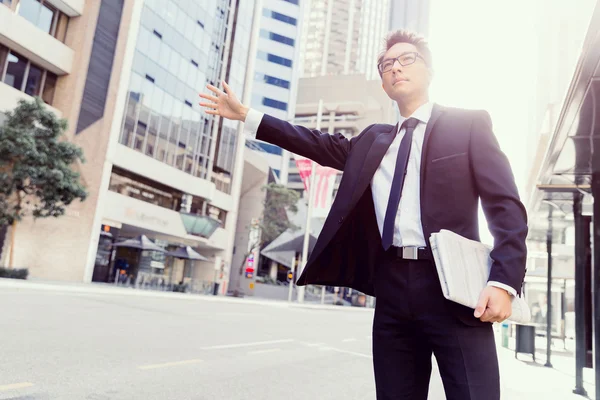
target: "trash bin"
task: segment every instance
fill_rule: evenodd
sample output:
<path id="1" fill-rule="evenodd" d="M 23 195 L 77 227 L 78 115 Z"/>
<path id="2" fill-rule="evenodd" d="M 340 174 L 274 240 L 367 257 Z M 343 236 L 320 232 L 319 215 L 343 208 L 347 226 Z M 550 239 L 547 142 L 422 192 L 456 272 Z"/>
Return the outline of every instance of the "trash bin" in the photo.
<path id="1" fill-rule="evenodd" d="M 216 296 L 218 295 L 219 287 L 219 283 L 214 283 L 213 286 L 213 295 Z"/>
<path id="2" fill-rule="evenodd" d="M 535 325 L 524 325 L 516 324 L 516 339 L 515 354 L 515 358 L 517 358 L 518 353 L 522 353 L 531 354 L 534 362 L 535 362 Z"/>

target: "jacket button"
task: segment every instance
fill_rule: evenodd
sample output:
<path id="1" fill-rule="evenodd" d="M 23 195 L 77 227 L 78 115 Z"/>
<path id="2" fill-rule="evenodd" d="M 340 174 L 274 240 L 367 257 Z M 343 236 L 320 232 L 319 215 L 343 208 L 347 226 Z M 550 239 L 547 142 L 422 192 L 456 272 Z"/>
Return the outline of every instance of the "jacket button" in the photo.
<path id="1" fill-rule="evenodd" d="M 343 221 L 344 219 L 343 215 L 342 217 L 340 217 L 338 222 L 340 225 Z"/>

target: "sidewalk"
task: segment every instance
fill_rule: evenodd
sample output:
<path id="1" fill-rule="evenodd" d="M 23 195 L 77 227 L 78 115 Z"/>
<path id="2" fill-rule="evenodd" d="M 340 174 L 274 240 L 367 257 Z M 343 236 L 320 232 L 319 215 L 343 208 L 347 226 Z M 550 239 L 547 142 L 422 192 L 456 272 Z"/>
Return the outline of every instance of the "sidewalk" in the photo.
<path id="1" fill-rule="evenodd" d="M 495 328 L 498 353 L 501 375 L 502 399 L 533 399 L 582 400 L 586 397 L 573 394 L 573 390 L 575 386 L 575 366 L 572 352 L 564 349 L 561 342 L 556 342 L 552 349 L 551 368 L 545 367 L 546 357 L 545 338 L 537 338 L 536 343 L 536 362 L 534 363 L 530 355 L 524 354 L 519 354 L 516 360 L 514 350 L 514 339 L 509 340 L 509 348 L 502 347 L 501 340 L 500 326 L 498 323 Z M 594 399 L 594 370 L 585 369 L 584 374 L 584 386 L 590 399 Z"/>

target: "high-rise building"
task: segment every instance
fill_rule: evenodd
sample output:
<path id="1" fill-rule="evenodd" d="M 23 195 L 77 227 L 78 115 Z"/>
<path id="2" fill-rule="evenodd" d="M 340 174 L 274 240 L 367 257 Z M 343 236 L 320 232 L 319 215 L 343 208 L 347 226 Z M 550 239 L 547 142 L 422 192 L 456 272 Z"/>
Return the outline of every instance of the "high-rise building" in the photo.
<path id="1" fill-rule="evenodd" d="M 262 8 L 259 23 L 256 59 L 254 66 L 254 79 L 252 87 L 251 107 L 281 119 L 288 120 L 292 118 L 295 98 L 296 86 L 299 72 L 298 68 L 300 53 L 300 31 L 302 23 L 304 0 L 264 0 L 260 2 Z M 282 166 L 282 149 L 267 143 L 256 141 L 248 141 L 249 148 L 259 152 L 262 157 L 266 159 L 275 176 L 279 177 Z"/>
<path id="2" fill-rule="evenodd" d="M 369 79 L 378 79 L 378 72 L 376 66 L 377 55 L 381 49 L 385 35 L 388 30 L 389 18 L 389 0 L 312 0 L 305 19 L 305 26 L 303 30 L 303 66 L 302 77 L 310 77 L 328 75 L 353 74 L 363 74 Z"/>
<path id="3" fill-rule="evenodd" d="M 390 30 L 407 29 L 416 32 L 425 37 L 429 36 L 430 6 L 430 0 L 390 0 L 389 26 Z"/>
<path id="4" fill-rule="evenodd" d="M 17 264 L 29 268 L 33 277 L 78 281 L 113 281 L 121 275 L 138 283 L 153 284 L 186 281 L 198 291 L 209 290 L 215 278 L 225 280 L 231 257 L 237 210 L 236 194 L 242 179 L 234 173 L 244 157 L 239 157 L 238 123 L 213 119 L 198 106 L 198 93 L 209 83 L 217 85 L 226 78 L 235 92 L 243 95 L 254 2 L 229 0 L 105 0 L 94 2 L 79 0 L 2 0 L 0 6 L 0 109 L 12 109 L 17 98 L 39 95 L 70 123 L 66 138 L 83 148 L 87 162 L 76 166 L 89 193 L 87 201 L 69 206 L 67 217 L 51 220 L 23 221 L 16 233 L 15 259 Z M 115 241 L 136 237 L 143 234 L 168 251 L 188 244 L 209 260 L 191 263 L 169 258 L 159 252 L 144 252 L 112 247 Z"/>

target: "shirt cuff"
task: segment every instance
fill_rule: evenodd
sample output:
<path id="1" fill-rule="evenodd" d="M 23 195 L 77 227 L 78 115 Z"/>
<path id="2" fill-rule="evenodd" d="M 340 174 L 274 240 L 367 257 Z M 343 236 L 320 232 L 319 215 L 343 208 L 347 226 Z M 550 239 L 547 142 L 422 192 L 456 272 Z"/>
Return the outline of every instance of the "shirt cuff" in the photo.
<path id="1" fill-rule="evenodd" d="M 505 290 L 515 297 L 517 296 L 517 293 L 515 289 L 505 284 L 499 282 L 493 281 L 489 281 L 488 284 L 488 286 L 492 286 L 500 288 Z"/>
<path id="2" fill-rule="evenodd" d="M 250 108 L 247 114 L 246 119 L 244 125 L 244 131 L 248 138 L 255 139 L 257 134 L 257 131 L 264 115 L 265 114 L 261 112 Z"/>

